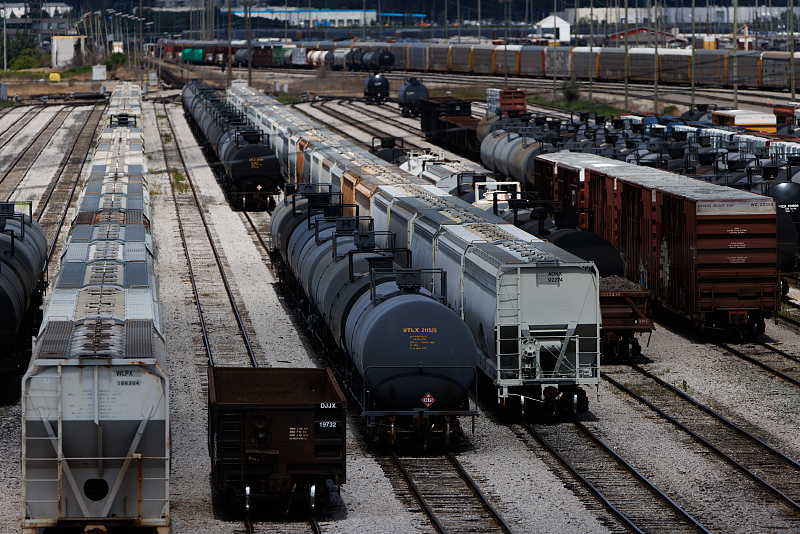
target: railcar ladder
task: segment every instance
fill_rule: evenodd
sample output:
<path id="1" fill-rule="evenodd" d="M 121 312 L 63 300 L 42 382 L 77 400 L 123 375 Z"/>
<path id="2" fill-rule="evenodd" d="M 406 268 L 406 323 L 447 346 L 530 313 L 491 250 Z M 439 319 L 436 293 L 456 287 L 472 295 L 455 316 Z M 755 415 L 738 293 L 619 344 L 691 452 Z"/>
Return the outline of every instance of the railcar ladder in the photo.
<path id="1" fill-rule="evenodd" d="M 503 376 L 503 371 L 513 371 L 517 375 L 513 378 L 520 378 L 521 364 L 519 346 L 520 331 L 519 326 L 520 319 L 521 275 L 520 268 L 515 271 L 509 271 L 498 279 L 497 294 L 496 325 L 496 351 L 498 368 L 501 374 L 501 378 L 511 378 L 507 375 Z"/>
<path id="2" fill-rule="evenodd" d="M 63 459 L 61 435 L 62 437 L 62 367 L 58 364 L 57 373 L 57 387 L 56 394 L 30 394 L 30 388 L 32 380 L 42 380 L 34 376 L 30 377 L 26 386 L 28 391 L 23 393 L 26 401 L 22 407 L 23 419 L 22 432 L 22 464 L 24 507 L 24 515 L 26 519 L 31 516 L 30 504 L 39 505 L 56 505 L 58 517 L 62 516 L 61 494 L 62 478 L 62 469 L 60 463 Z M 53 467 L 46 470 L 53 474 L 55 478 L 30 478 L 27 468 L 29 461 L 40 465 L 53 463 Z M 52 435 L 52 428 L 48 420 L 50 405 L 46 399 L 56 399 L 57 420 L 58 422 L 57 435 Z M 45 433 L 35 436 L 30 436 L 28 432 L 28 423 L 41 422 L 44 426 Z M 37 451 L 43 452 L 48 450 L 47 445 L 41 446 L 36 442 L 51 442 L 53 456 L 30 457 L 31 451 Z M 35 493 L 30 490 L 29 482 L 38 487 Z M 45 491 L 41 490 L 52 485 L 54 489 Z M 28 411 L 35 415 L 25 417 Z M 43 399 L 42 403 L 37 403 L 35 399 Z"/>
<path id="3" fill-rule="evenodd" d="M 244 413 L 221 413 L 219 422 L 220 426 L 218 449 L 219 459 L 219 482 L 224 483 L 240 483 L 244 481 L 244 452 L 245 448 Z"/>

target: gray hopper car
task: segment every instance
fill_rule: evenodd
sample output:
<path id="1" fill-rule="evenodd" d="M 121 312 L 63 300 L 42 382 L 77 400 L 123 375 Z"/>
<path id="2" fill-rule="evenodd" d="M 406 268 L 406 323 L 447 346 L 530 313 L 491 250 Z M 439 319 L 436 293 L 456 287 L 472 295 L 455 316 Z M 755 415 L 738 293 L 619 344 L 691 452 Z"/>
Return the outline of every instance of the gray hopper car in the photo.
<path id="1" fill-rule="evenodd" d="M 329 369 L 316 369 L 209 367 L 209 452 L 211 457 L 213 485 L 230 499 L 244 501 L 249 511 L 251 498 L 280 498 L 287 504 L 301 502 L 312 514 L 318 504 L 329 500 L 328 479 L 337 487 L 346 482 L 346 400 Z"/>

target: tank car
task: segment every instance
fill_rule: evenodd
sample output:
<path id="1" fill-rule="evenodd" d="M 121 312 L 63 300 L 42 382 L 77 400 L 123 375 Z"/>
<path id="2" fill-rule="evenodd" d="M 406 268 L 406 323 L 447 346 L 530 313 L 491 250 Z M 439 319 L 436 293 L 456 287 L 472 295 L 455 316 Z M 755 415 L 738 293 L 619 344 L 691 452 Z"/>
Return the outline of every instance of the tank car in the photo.
<path id="1" fill-rule="evenodd" d="M 420 112 L 420 99 L 429 97 L 427 88 L 415 77 L 408 77 L 398 90 L 398 98 L 403 116 L 417 116 Z"/>
<path id="2" fill-rule="evenodd" d="M 170 437 L 169 382 L 166 372 L 166 350 L 153 252 L 143 139 L 139 126 L 141 93 L 138 87 L 127 83 L 116 87 L 111 97 L 104 128 L 91 162 L 89 176 L 83 189 L 40 330 L 36 338 L 30 364 L 22 380 L 21 415 L 22 441 L 22 533 L 33 534 L 37 528 L 78 527 L 81 531 L 141 527 L 167 534 L 170 529 Z"/>
<path id="3" fill-rule="evenodd" d="M 230 195 L 233 205 L 237 207 L 265 207 L 269 209 L 275 206 L 274 196 L 280 193 L 283 181 L 278 160 L 261 131 L 239 112 L 225 105 L 218 92 L 199 81 L 195 80 L 185 85 L 182 92 L 184 110 L 195 134 L 204 141 L 204 145 L 220 164 L 218 170 L 221 182 Z"/>
<path id="4" fill-rule="evenodd" d="M 390 69 L 394 65 L 395 57 L 389 50 L 372 50 L 364 53 L 361 57 L 361 61 L 363 70 L 376 70 L 385 71 Z"/>
<path id="5" fill-rule="evenodd" d="M 390 84 L 388 79 L 382 74 L 376 72 L 364 80 L 364 95 L 368 103 L 380 104 L 388 98 L 390 90 Z"/>
<path id="6" fill-rule="evenodd" d="M 32 204 L 27 202 L 27 214 L 23 211 L 25 204 L 16 202 L 0 203 L 0 338 L 4 340 L 0 349 L 0 378 L 4 386 L 2 396 L 19 394 L 19 389 L 10 387 L 6 381 L 20 377 L 20 357 L 23 350 L 30 347 L 30 329 L 35 327 L 37 312 L 45 285 L 42 275 L 48 249 L 46 238 L 42 229 L 32 216 Z"/>
<path id="7" fill-rule="evenodd" d="M 308 325 L 326 345 L 335 349 L 330 359 L 361 408 L 371 437 L 394 448 L 400 443 L 415 445 L 436 443 L 445 448 L 454 444 L 463 434 L 457 417 L 476 414 L 469 408 L 469 388 L 476 375 L 475 343 L 462 319 L 445 305 L 444 285 L 438 284 L 439 292 L 429 292 L 421 287 L 422 276 L 445 276 L 441 271 L 394 268 L 398 251 L 389 232 L 373 232 L 370 218 L 342 216 L 344 206 L 336 204 L 328 186 L 299 183 L 299 191 L 288 196 L 274 211 L 271 226 L 274 247 L 273 257 L 283 278 L 288 281 Z"/>

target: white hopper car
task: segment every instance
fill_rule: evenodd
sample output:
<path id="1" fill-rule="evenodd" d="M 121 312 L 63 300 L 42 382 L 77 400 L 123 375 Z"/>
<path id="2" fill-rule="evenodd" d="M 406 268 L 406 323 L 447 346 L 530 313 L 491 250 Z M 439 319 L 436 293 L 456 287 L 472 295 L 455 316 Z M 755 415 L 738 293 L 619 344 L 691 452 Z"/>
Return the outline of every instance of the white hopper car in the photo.
<path id="1" fill-rule="evenodd" d="M 110 99 L 103 130 L 92 158 L 89 177 L 79 199 L 79 206 L 60 263 L 60 267 L 29 366 L 22 383 L 22 532 L 28 534 L 41 527 L 156 527 L 160 534 L 169 532 L 169 473 L 170 469 L 169 384 L 166 372 L 166 354 L 153 252 L 143 139 L 139 123 L 141 115 L 141 94 L 138 86 L 127 83 L 117 86 Z"/>

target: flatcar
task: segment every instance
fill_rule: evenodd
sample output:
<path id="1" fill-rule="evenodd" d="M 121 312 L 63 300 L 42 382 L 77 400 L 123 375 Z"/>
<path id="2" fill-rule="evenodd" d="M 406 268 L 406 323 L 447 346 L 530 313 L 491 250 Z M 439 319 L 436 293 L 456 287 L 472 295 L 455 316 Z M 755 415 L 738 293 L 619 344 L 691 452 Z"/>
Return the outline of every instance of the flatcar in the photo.
<path id="1" fill-rule="evenodd" d="M 116 87 L 111 96 L 104 126 L 91 160 L 89 177 L 82 191 L 41 328 L 35 340 L 30 366 L 22 380 L 21 417 L 22 488 L 21 525 L 23 534 L 33 534 L 37 528 L 70 527 L 105 529 L 143 527 L 167 534 L 170 529 L 170 430 L 169 385 L 158 281 L 155 275 L 146 161 L 141 128 L 141 93 L 138 87 L 127 82 Z"/>
<path id="2" fill-rule="evenodd" d="M 478 348 L 479 370 L 491 380 L 499 403 L 520 405 L 545 404 L 549 413 L 572 413 L 588 410 L 588 399 L 582 387 L 599 384 L 600 324 L 597 271 L 594 265 L 578 258 L 452 196 L 421 177 L 408 174 L 271 99 L 248 88 L 235 87 L 228 92 L 229 102 L 269 133 L 288 182 L 326 185 L 341 198 L 347 215 L 374 216 L 377 230 L 395 233 L 398 248 L 411 248 L 416 267 L 446 269 L 448 306 L 469 315 L 467 327 Z M 418 250 L 411 237 L 413 212 L 394 212 L 430 203 L 430 217 L 414 219 L 414 236 L 442 235 Z M 546 302 L 574 319 L 567 320 L 557 313 L 550 316 L 534 302 Z M 458 284 L 469 279 L 470 300 L 461 303 L 465 293 Z M 520 295 L 519 301 L 507 302 L 507 295 Z M 463 253 L 463 262 L 453 259 Z M 416 223 L 429 225 L 417 230 Z M 470 248 L 470 241 L 481 244 Z"/>
<path id="3" fill-rule="evenodd" d="M 217 91 L 202 82 L 195 80 L 185 85 L 182 91 L 184 111 L 195 134 L 203 140 L 203 144 L 219 163 L 217 168 L 221 183 L 230 196 L 234 206 L 275 207 L 274 196 L 280 193 L 283 180 L 275 153 L 262 133 L 250 120 L 235 110 L 226 107 Z"/>

